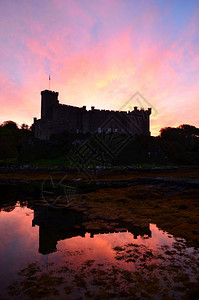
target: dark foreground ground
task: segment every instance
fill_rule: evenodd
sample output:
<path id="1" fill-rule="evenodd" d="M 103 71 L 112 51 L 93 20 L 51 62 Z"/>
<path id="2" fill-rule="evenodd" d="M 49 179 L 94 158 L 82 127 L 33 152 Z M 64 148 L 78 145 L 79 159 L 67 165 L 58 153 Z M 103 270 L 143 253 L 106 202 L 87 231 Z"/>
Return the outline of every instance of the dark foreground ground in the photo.
<path id="1" fill-rule="evenodd" d="M 140 169 L 132 170 L 122 169 L 99 171 L 95 174 L 91 171 L 88 175 L 84 172 L 75 172 L 48 170 L 7 170 L 0 173 L 0 183 L 9 186 L 9 184 L 18 184 L 21 190 L 28 195 L 32 195 L 40 196 L 45 186 L 52 180 L 57 187 L 64 184 L 67 186 L 75 186 L 77 197 L 73 197 L 69 199 L 71 201 L 70 208 L 84 212 L 89 218 L 88 228 L 92 227 L 99 228 L 104 227 L 114 229 L 116 220 L 123 222 L 132 222 L 140 225 L 146 221 L 154 222 L 162 228 L 177 237 L 179 236 L 184 237 L 189 245 L 195 246 L 199 247 L 199 168 L 187 167 L 163 169 Z M 0 199 L 5 200 L 5 196 L 9 196 L 9 190 L 7 187 Z M 55 205 L 68 206 L 63 196 L 63 201 L 59 202 Z M 56 199 L 55 195 L 42 194 L 48 200 L 49 198 Z M 46 188 L 51 191 L 51 186 Z M 114 221 L 113 225 L 110 224 Z"/>
<path id="2" fill-rule="evenodd" d="M 199 173 L 197 168 L 182 167 L 184 168 L 162 169 L 130 170 L 123 169 L 100 171 L 88 178 L 88 174 L 70 173 L 66 171 L 34 170 L 18 171 L 16 172 L 9 170 L 0 174 L 0 181 L 2 185 L 7 186 L 17 184 L 22 192 L 26 194 L 30 202 L 29 206 L 47 206 L 49 203 L 53 205 L 52 209 L 59 209 L 64 207 L 68 210 L 80 212 L 85 216 L 83 223 L 84 228 L 89 232 L 118 232 L 129 229 L 129 226 L 143 228 L 150 223 L 155 224 L 164 231 L 168 232 L 176 238 L 182 239 L 186 239 L 185 246 L 199 248 Z M 196 283 L 191 282 L 187 276 L 178 273 L 176 280 L 184 290 L 180 299 L 199 299 L 199 264 L 198 260 L 195 264 L 198 279 Z M 62 193 L 58 201 L 53 204 L 58 195 L 43 193 L 44 190 L 48 192 L 52 190 L 48 181 L 53 181 L 57 187 L 64 177 L 66 186 L 71 186 L 75 183 L 76 190 L 75 195 L 68 197 L 68 191 L 66 194 Z M 134 251 L 131 257 L 131 249 L 116 247 L 115 249 L 118 259 L 129 260 L 133 260 Z M 1 208 L 8 205 L 10 201 L 8 188 L 6 189 L 1 196 Z M 158 282 L 154 281 L 144 287 L 148 294 L 154 293 L 154 289 L 158 289 Z M 98 275 L 98 284 L 101 285 L 108 283 L 105 279 L 107 274 L 103 273 Z M 96 299 L 102 299 L 117 298 L 116 293 L 112 296 L 104 292 Z M 120 294 L 121 298 L 136 299 L 136 295 L 131 297 L 131 292 Z M 122 275 L 128 282 L 130 274 L 127 272 Z M 80 285 L 84 285 L 83 276 L 77 279 Z M 145 285 L 141 278 L 136 278 L 140 285 Z M 175 253 L 168 253 L 171 260 L 175 258 Z M 172 299 L 166 293 L 162 299 Z M 38 198 L 38 193 L 42 193 L 43 197 L 42 200 Z M 87 298 L 93 296 L 88 291 Z M 48 184 L 46 189 L 44 189 L 44 184 Z M 120 271 L 115 270 L 116 273 Z M 169 270 L 173 272 L 176 270 Z"/>

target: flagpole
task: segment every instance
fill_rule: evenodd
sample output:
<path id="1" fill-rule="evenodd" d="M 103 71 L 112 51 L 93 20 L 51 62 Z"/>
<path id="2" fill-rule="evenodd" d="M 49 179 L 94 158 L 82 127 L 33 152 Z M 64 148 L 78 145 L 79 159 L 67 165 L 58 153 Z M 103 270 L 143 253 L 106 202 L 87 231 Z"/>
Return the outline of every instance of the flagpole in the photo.
<path id="1" fill-rule="evenodd" d="M 50 89 L 50 79 L 51 81 L 50 73 L 49 75 L 49 91 Z"/>

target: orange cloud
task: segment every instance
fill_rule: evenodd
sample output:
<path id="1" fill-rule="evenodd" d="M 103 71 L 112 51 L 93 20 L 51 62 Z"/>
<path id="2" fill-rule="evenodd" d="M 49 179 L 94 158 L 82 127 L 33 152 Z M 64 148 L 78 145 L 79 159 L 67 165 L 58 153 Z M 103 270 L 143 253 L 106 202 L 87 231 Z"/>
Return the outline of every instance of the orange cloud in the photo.
<path id="1" fill-rule="evenodd" d="M 177 36 L 173 18 L 170 23 L 164 24 L 162 20 L 170 15 L 172 11 L 172 5 L 167 6 L 163 12 L 156 3 L 143 5 L 139 4 L 131 6 L 131 3 L 118 0 L 93 2 L 87 1 L 59 1 L 55 0 L 50 2 L 45 11 L 40 15 L 32 4 L 26 4 L 27 15 L 18 12 L 21 18 L 14 21 L 20 40 L 16 38 L 8 39 L 10 48 L 7 55 L 13 62 L 15 69 L 7 62 L 4 67 L 0 68 L 0 77 L 2 84 L 0 103 L 2 107 L 0 121 L 11 119 L 15 120 L 20 124 L 24 122 L 31 124 L 34 116 L 40 117 L 40 91 L 48 87 L 48 74 L 51 73 L 51 89 L 59 91 L 61 102 L 79 106 L 85 105 L 89 106 L 94 105 L 100 108 L 117 109 L 138 90 L 159 113 L 151 115 L 151 128 L 152 134 L 158 134 L 160 127 L 180 125 L 184 122 L 198 126 L 198 80 L 199 76 L 198 69 L 199 61 L 197 35 L 198 25 L 197 12 L 190 18 L 189 22 L 182 26 L 180 35 Z M 9 28 L 4 19 L 4 25 L 10 33 Z M 23 24 L 27 25 L 27 33 L 24 28 Z M 6 54 L 5 46 L 1 51 Z M 136 101 L 131 106 L 137 105 Z"/>

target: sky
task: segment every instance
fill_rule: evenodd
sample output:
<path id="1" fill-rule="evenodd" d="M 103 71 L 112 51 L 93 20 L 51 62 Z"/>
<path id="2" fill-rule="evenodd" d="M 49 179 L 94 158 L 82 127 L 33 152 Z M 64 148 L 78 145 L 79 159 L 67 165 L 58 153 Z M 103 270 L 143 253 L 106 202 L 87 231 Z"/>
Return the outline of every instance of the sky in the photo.
<path id="1" fill-rule="evenodd" d="M 40 118 L 41 97 L 39 92 L 49 88 L 49 73 L 51 77 L 50 89 L 59 92 L 60 103 L 78 106 L 86 105 L 89 110 L 91 105 L 101 109 L 117 110 L 124 106 L 126 111 L 135 106 L 147 108 L 152 106 L 151 125 L 151 135 L 158 135 L 160 128 L 170 126 L 178 126 L 182 124 L 189 124 L 199 127 L 199 120 L 198 116 L 199 104 L 199 0 L 193 0 L 58 0 L 0 0 L 0 123 L 7 120 L 13 120 L 19 124 L 26 123 L 31 125 L 34 117 Z M 137 92 L 141 94 L 141 98 L 133 97 Z"/>

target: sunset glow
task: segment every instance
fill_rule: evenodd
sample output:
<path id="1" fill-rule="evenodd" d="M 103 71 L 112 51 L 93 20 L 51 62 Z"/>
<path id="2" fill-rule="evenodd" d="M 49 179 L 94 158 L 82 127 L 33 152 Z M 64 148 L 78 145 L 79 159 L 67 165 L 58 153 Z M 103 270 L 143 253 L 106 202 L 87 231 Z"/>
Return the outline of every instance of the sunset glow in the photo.
<path id="1" fill-rule="evenodd" d="M 25 122 L 31 125 L 34 117 L 40 117 L 40 91 L 49 88 L 49 73 L 51 77 L 50 88 L 59 92 L 59 99 L 61 103 L 79 106 L 87 105 L 87 110 L 93 105 L 97 108 L 118 109 L 138 90 L 154 108 L 151 118 L 151 129 L 152 135 L 158 135 L 161 127 L 188 124 L 198 126 L 199 92 L 198 88 L 199 74 L 199 2 L 194 0 L 187 1 L 145 0 L 138 1 L 130 0 L 70 0 L 18 1 L 8 0 L 0 2 L 0 81 L 1 85 L 0 94 L 0 105 L 1 109 L 0 122 L 7 120 L 14 120 L 20 125 Z M 133 98 L 131 106 L 139 106 L 137 100 Z M 148 103 L 141 103 L 143 107 L 148 108 Z"/>

